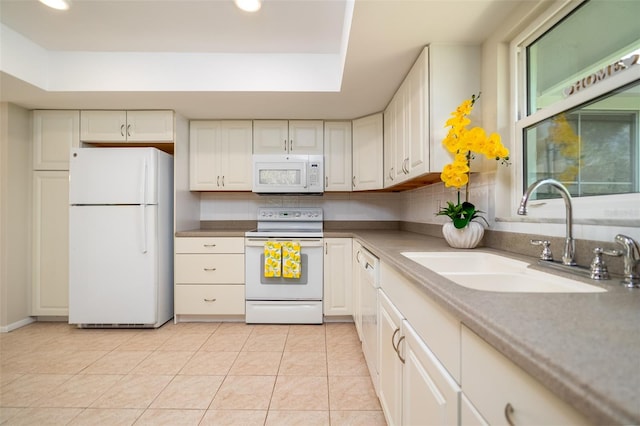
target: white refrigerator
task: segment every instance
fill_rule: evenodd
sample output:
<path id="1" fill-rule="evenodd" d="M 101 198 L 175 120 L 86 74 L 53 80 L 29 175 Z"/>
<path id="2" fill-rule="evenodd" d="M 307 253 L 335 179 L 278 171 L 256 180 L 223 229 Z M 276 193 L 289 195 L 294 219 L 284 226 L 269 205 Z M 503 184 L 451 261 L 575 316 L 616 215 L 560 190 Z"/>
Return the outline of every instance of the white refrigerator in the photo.
<path id="1" fill-rule="evenodd" d="M 173 317 L 173 156 L 153 148 L 80 148 L 72 150 L 70 158 L 69 209 L 69 323 L 84 327 L 158 327 Z"/>

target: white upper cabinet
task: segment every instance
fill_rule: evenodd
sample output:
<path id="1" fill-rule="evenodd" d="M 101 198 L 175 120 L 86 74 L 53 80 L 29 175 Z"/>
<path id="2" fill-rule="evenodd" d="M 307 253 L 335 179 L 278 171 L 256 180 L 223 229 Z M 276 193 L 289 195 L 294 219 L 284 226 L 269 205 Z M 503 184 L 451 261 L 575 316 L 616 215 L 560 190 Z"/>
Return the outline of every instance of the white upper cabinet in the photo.
<path id="1" fill-rule="evenodd" d="M 153 111 L 124 111 L 102 110 L 81 111 L 80 139 L 84 142 L 96 142 L 100 143 L 127 142 L 133 143 L 144 142 L 174 142 L 174 112 L 169 110 Z"/>
<path id="2" fill-rule="evenodd" d="M 189 149 L 190 163 L 190 189 L 194 191 L 251 191 L 252 179 L 252 120 L 237 120 L 221 121 L 209 120 L 207 121 L 191 121 L 190 126 L 190 145 Z"/>
<path id="3" fill-rule="evenodd" d="M 428 114 L 428 74 L 429 48 L 425 47 L 400 87 L 385 110 L 384 186 L 389 187 L 428 172 L 428 166 L 429 142 L 427 138 L 429 125 Z"/>
<path id="4" fill-rule="evenodd" d="M 324 122 L 324 149 L 325 191 L 352 191 L 352 135 L 351 122 L 345 121 L 337 122 Z"/>
<path id="5" fill-rule="evenodd" d="M 80 129 L 80 113 L 76 110 L 37 110 L 33 112 L 33 170 L 68 170 L 70 149 L 79 147 L 80 141 L 79 135 Z"/>
<path id="6" fill-rule="evenodd" d="M 479 94 L 481 87 L 480 75 L 482 58 L 480 46 L 448 44 L 440 45 L 436 44 L 429 47 L 429 106 L 428 111 L 430 124 L 428 128 L 428 136 L 431 143 L 428 158 L 428 171 L 439 173 L 445 165 L 453 160 L 453 155 L 442 146 L 442 141 L 446 136 L 449 130 L 445 125 L 451 114 L 460 104 L 463 100 L 470 99 L 473 94 Z M 474 107 L 472 118 L 472 126 L 481 126 L 481 111 L 483 103 L 482 98 Z"/>
<path id="7" fill-rule="evenodd" d="M 378 113 L 358 119 L 352 121 L 353 129 L 352 139 L 353 147 L 353 172 L 352 183 L 354 191 L 381 189 L 383 184 L 383 113 Z"/>
<path id="8" fill-rule="evenodd" d="M 441 143 L 449 130 L 444 126 L 451 113 L 464 100 L 479 92 L 480 88 L 480 76 L 481 53 L 479 46 L 447 44 L 434 44 L 425 47 L 384 112 L 385 133 L 384 148 L 384 187 L 390 187 L 428 173 L 439 173 L 444 165 L 452 161 L 452 155 L 445 150 Z M 479 125 L 480 112 L 478 104 L 474 110 L 474 125 Z"/>
<path id="9" fill-rule="evenodd" d="M 254 120 L 253 153 L 258 154 L 315 154 L 322 155 L 324 151 L 323 144 L 323 120 Z"/>

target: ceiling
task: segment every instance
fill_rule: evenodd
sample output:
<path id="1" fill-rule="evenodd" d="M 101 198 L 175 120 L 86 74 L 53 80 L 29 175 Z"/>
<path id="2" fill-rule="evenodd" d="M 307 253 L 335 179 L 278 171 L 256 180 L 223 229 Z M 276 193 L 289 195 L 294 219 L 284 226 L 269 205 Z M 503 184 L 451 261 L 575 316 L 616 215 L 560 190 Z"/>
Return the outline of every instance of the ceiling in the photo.
<path id="1" fill-rule="evenodd" d="M 0 20 L 3 31 L 3 52 L 0 63 L 0 100 L 29 108 L 118 109 L 174 109 L 188 118 L 293 118 L 350 119 L 383 110 L 425 44 L 445 42 L 481 44 L 521 3 L 537 4 L 540 0 L 355 0 L 265 0 L 259 13 L 251 14 L 236 9 L 231 0 L 73 0 L 70 10 L 63 12 L 50 9 L 35 0 L 0 0 Z M 27 46 L 30 57 L 5 46 L 15 41 L 15 46 Z"/>

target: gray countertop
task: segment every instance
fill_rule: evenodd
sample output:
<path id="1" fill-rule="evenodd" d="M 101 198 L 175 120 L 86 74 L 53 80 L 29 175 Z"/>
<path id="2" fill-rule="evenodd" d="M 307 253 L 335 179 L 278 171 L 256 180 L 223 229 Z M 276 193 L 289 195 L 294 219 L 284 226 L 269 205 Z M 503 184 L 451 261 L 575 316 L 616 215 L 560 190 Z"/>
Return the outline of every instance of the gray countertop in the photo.
<path id="1" fill-rule="evenodd" d="M 598 285 L 606 289 L 606 293 L 506 293 L 471 290 L 458 285 L 401 255 L 404 251 L 452 251 L 442 239 L 407 232 L 359 231 L 352 235 L 383 261 L 399 270 L 429 296 L 458 318 L 468 327 L 596 424 L 640 424 L 640 290 L 629 290 L 620 285 L 618 280 L 610 280 Z M 536 259 L 513 256 L 536 264 Z M 475 249 L 503 254 L 507 253 L 489 249 Z M 593 284 L 591 280 L 581 280 Z"/>
<path id="2" fill-rule="evenodd" d="M 410 232 L 377 230 L 373 231 L 325 231 L 325 237 L 354 237 L 387 264 L 394 267 L 469 328 L 560 397 L 597 424 L 640 424 L 640 289 L 630 290 L 623 287 L 615 279 L 597 284 L 608 291 L 603 293 L 506 293 L 477 291 L 460 286 L 401 255 L 404 251 L 452 251 L 443 239 Z M 201 231 L 176 232 L 176 236 L 244 236 L 244 230 Z M 504 252 L 483 248 L 474 250 L 510 255 Z M 510 256 L 534 263 L 535 259 L 514 255 Z M 593 284 L 591 280 L 571 277 Z"/>

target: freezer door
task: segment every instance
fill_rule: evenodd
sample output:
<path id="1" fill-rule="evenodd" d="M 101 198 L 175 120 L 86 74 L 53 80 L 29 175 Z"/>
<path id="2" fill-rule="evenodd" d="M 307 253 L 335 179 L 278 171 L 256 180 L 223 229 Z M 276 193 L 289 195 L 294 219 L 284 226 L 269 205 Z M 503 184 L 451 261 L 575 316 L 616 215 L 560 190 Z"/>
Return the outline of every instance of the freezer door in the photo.
<path id="1" fill-rule="evenodd" d="M 74 206 L 70 206 L 69 275 L 69 324 L 152 324 L 156 322 L 158 301 L 157 228 L 157 206 Z"/>
<path id="2" fill-rule="evenodd" d="M 71 205 L 147 204 L 157 204 L 157 163 L 158 151 L 153 148 L 79 148 L 71 150 L 70 163 L 70 175 L 69 198 Z"/>

